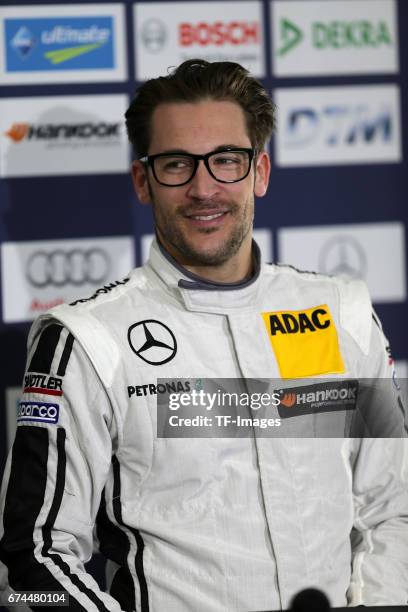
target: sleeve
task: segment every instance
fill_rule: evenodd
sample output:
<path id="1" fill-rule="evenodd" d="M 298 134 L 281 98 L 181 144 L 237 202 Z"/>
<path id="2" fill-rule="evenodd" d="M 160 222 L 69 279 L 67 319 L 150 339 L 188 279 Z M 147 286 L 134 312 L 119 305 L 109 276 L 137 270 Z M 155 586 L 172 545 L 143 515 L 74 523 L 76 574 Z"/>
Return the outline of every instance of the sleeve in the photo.
<path id="1" fill-rule="evenodd" d="M 85 571 L 84 564 L 92 556 L 93 542 L 92 533 L 102 494 L 111 464 L 112 447 L 115 442 L 115 424 L 110 403 L 105 390 L 84 350 L 70 332 L 58 323 L 52 321 L 35 336 L 29 352 L 21 402 L 18 407 L 16 436 L 5 470 L 0 503 L 0 559 L 8 567 L 8 580 L 11 587 L 18 591 L 59 591 L 69 595 L 69 610 L 120 612 L 121 606 L 111 596 L 101 591 L 92 576 Z"/>
<path id="2" fill-rule="evenodd" d="M 362 378 L 388 381 L 394 388 L 385 414 L 391 415 L 393 410 L 396 415 L 395 420 L 400 423 L 399 434 L 392 437 L 355 440 L 355 458 L 353 465 L 354 525 L 351 536 L 352 550 L 352 575 L 348 595 L 349 605 L 404 605 L 408 603 L 408 441 L 404 424 L 406 417 L 404 402 L 406 398 L 401 396 L 401 389 L 396 381 L 389 347 L 377 317 L 373 314 L 370 347 L 364 361 Z"/>

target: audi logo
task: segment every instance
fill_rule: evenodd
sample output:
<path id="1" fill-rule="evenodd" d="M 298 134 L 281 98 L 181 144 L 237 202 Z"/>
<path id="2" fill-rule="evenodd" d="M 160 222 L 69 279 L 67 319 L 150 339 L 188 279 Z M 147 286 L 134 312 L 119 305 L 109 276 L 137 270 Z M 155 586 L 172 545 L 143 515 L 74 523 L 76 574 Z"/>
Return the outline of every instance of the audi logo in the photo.
<path id="1" fill-rule="evenodd" d="M 68 251 L 60 249 L 49 251 L 38 251 L 32 254 L 27 262 L 26 277 L 29 283 L 37 288 L 43 288 L 48 286 L 59 287 L 70 284 L 76 286 L 87 284 L 101 285 L 108 277 L 111 266 L 110 259 L 105 251 L 99 248 L 92 248 L 87 250 L 73 249 Z"/>

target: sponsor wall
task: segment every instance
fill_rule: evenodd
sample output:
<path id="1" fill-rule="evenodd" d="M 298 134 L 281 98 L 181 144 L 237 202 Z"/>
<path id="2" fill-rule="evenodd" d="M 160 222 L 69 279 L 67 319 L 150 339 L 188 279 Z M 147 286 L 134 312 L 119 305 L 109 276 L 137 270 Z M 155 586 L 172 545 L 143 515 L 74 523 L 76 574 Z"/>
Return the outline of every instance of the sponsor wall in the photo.
<path id="1" fill-rule="evenodd" d="M 408 42 L 401 36 L 408 22 L 408 4 L 402 0 L 268 0 L 180 1 L 59 3 L 30 0 L 0 7 L 0 40 L 5 52 L 0 54 L 0 302 L 1 307 L 0 474 L 14 429 L 17 397 L 24 370 L 26 336 L 32 319 L 53 305 L 88 295 L 124 276 L 131 267 L 146 260 L 152 233 L 151 210 L 136 203 L 128 173 L 131 158 L 122 117 L 137 84 L 190 57 L 241 62 L 263 81 L 277 103 L 278 128 L 270 146 L 273 167 L 269 195 L 257 202 L 256 235 L 265 258 L 327 273 L 344 273 L 365 279 L 392 346 L 401 376 L 407 376 L 407 192 L 406 129 L 407 121 Z"/>

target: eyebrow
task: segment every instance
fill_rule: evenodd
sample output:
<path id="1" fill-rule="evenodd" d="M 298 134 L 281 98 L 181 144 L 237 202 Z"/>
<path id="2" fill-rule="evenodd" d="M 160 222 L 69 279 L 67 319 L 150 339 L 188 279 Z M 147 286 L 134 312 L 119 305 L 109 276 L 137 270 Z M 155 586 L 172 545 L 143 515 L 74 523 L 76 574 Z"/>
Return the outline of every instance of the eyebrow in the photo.
<path id="1" fill-rule="evenodd" d="M 223 144 L 218 146 L 207 153 L 214 153 L 228 149 L 236 149 L 249 148 L 251 147 L 246 147 L 242 145 L 230 144 Z M 190 155 L 195 155 L 187 150 L 180 148 L 175 149 L 171 149 L 167 150 L 161 152 L 160 155 L 169 155 L 173 154 Z"/>

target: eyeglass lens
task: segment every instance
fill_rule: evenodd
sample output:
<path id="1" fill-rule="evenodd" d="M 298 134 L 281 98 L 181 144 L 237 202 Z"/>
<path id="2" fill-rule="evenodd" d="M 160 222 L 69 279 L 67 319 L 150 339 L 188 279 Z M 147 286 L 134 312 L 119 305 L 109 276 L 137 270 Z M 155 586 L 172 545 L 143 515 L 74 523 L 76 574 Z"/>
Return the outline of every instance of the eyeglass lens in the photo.
<path id="1" fill-rule="evenodd" d="M 216 152 L 209 156 L 208 163 L 212 173 L 215 178 L 222 181 L 232 182 L 241 180 L 248 172 L 250 160 L 247 152 L 243 151 L 229 151 L 227 152 Z M 154 168 L 158 181 L 169 185 L 178 185 L 189 181 L 194 173 L 195 165 L 195 160 L 187 155 L 168 155 L 154 159 Z"/>

